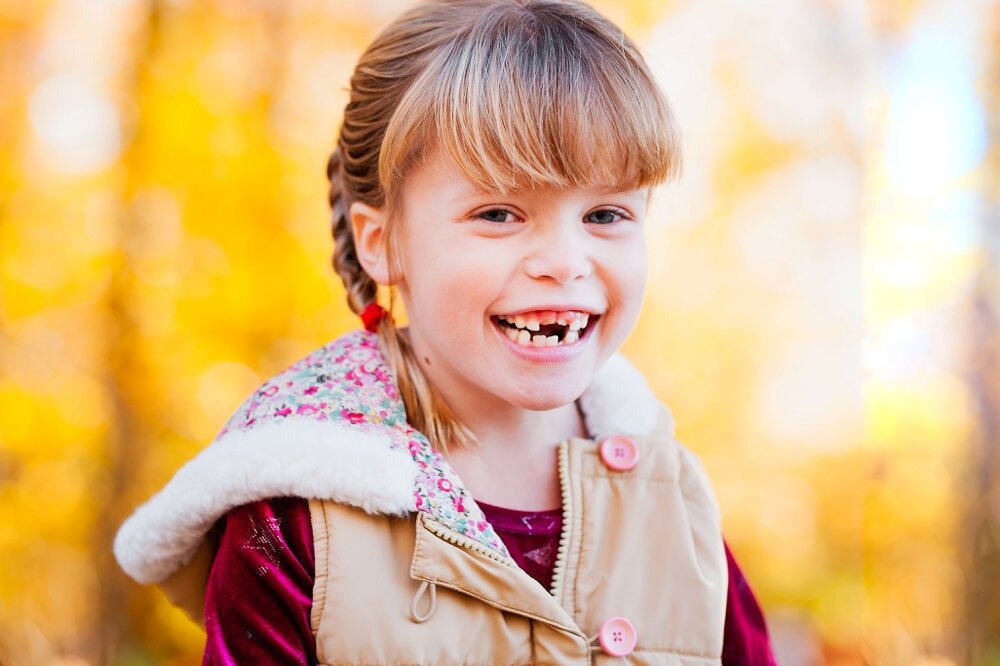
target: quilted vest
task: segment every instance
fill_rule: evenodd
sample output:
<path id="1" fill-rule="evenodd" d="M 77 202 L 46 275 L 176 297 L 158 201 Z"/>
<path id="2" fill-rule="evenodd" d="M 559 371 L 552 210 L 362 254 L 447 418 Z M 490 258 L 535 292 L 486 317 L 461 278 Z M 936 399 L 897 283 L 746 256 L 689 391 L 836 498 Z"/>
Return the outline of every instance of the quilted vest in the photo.
<path id="1" fill-rule="evenodd" d="M 579 401 L 590 439 L 571 438 L 558 445 L 564 521 L 552 590 L 547 590 L 518 567 L 454 471 L 423 435 L 406 424 L 405 410 L 374 335 L 360 330 L 335 339 L 264 383 L 234 413 L 217 437 L 120 527 L 114 552 L 122 568 L 139 583 L 159 583 L 171 600 L 200 622 L 213 545 L 207 537 L 215 521 L 233 507 L 263 498 L 290 495 L 309 498 L 316 562 L 311 623 L 321 664 L 720 664 L 728 577 L 718 509 L 706 475 L 696 457 L 675 440 L 672 414 L 654 396 L 636 369 L 617 353 L 605 365 Z M 631 451 L 627 466 L 616 463 L 612 443 L 625 443 Z"/>

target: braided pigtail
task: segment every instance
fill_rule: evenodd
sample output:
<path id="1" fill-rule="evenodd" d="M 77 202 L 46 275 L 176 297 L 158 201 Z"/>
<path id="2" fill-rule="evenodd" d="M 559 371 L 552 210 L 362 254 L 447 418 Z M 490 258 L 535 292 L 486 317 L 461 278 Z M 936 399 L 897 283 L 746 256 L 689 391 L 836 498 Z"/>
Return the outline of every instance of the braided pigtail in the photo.
<path id="1" fill-rule="evenodd" d="M 359 315 L 367 305 L 377 301 L 377 283 L 365 272 L 358 259 L 352 231 L 348 216 L 349 205 L 344 196 L 341 149 L 339 147 L 330 154 L 327 165 L 327 175 L 329 182 L 328 202 L 331 208 L 331 228 L 334 245 L 334 252 L 332 258 L 332 267 L 342 280 L 345 287 L 348 304 L 352 311 Z"/>
<path id="2" fill-rule="evenodd" d="M 383 353 L 388 360 L 405 407 L 409 424 L 427 436 L 432 445 L 441 450 L 447 450 L 449 445 L 468 446 L 476 443 L 473 434 L 457 420 L 456 416 L 429 382 L 420 367 L 406 331 L 397 329 L 390 315 L 378 321 L 376 330 Z M 378 285 L 365 271 L 358 259 L 352 231 L 348 216 L 349 203 L 344 191 L 344 169 L 341 148 L 337 147 L 329 157 L 327 168 L 334 248 L 331 265 L 344 283 L 348 304 L 352 311 L 359 315 L 369 304 L 377 302 Z M 395 290 L 390 288 L 390 303 L 388 311 L 392 312 L 395 299 Z"/>

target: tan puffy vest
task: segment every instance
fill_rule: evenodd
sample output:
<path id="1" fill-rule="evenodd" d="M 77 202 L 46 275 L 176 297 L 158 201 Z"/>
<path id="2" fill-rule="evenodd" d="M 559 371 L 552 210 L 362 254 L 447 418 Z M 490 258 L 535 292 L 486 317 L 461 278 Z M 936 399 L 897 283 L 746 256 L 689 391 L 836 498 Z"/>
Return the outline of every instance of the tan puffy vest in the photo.
<path id="1" fill-rule="evenodd" d="M 560 445 L 564 486 L 564 532 L 552 594 L 511 562 L 499 560 L 422 513 L 415 519 L 378 519 L 351 507 L 316 499 L 310 503 L 317 561 L 312 625 L 317 637 L 317 654 L 322 664 L 591 664 L 608 660 L 595 638 L 605 620 L 620 615 L 635 626 L 637 644 L 627 664 L 720 664 L 725 614 L 727 571 L 716 509 L 698 463 L 683 450 L 654 437 L 639 440 L 640 462 L 631 472 L 616 472 L 603 465 L 593 440 L 573 439 Z M 420 595 L 422 581 L 429 584 Z"/>
<path id="2" fill-rule="evenodd" d="M 316 558 L 312 627 L 321 664 L 721 664 L 728 575 L 718 510 L 706 475 L 695 457 L 674 439 L 672 415 L 652 395 L 634 368 L 616 354 L 579 402 L 593 439 L 572 438 L 559 446 L 564 522 L 552 591 L 546 590 L 504 554 L 460 530 L 449 512 L 414 505 L 414 459 L 376 437 L 361 436 L 340 424 L 279 421 L 217 439 L 121 527 L 114 550 L 124 569 L 139 582 L 160 584 L 171 599 L 200 621 L 213 544 L 205 537 L 215 520 L 233 506 L 270 496 L 295 495 L 309 498 Z M 638 453 L 638 462 L 626 472 L 611 468 L 599 446 L 610 435 L 626 435 Z M 296 460 L 296 474 L 283 473 L 281 463 L 247 472 L 247 462 L 272 451 Z M 316 470 L 318 478 L 302 478 L 302 469 Z M 260 389 L 284 380 L 280 375 Z"/>

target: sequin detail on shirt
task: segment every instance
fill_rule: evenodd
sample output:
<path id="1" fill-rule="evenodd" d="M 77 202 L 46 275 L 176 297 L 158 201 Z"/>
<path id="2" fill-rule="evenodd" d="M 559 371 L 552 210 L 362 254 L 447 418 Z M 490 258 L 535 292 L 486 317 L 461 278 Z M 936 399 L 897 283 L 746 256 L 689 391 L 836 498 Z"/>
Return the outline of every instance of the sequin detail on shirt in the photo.
<path id="1" fill-rule="evenodd" d="M 561 508 L 544 511 L 520 511 L 497 506 L 478 501 L 478 504 L 506 546 L 517 564 L 544 587 L 550 589 L 558 552 L 558 546 L 563 524 Z"/>

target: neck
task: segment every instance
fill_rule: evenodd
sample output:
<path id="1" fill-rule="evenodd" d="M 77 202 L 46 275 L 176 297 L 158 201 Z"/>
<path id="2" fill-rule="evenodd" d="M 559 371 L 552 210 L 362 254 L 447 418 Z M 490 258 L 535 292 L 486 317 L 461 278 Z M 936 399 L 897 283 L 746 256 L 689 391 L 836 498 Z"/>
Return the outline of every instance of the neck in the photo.
<path id="1" fill-rule="evenodd" d="M 587 437 L 586 429 L 582 414 L 575 401 L 553 409 L 541 411 L 527 409 L 498 400 L 488 400 L 481 394 L 458 385 L 442 382 L 435 384 L 435 389 L 451 409 L 457 419 L 473 433 L 478 444 L 476 450 L 483 455 L 504 455 L 530 458 L 548 454 L 560 442 L 570 437 Z M 433 377 L 429 376 L 429 381 L 434 382 Z"/>
<path id="2" fill-rule="evenodd" d="M 531 410 L 506 402 L 465 383 L 441 366 L 422 366 L 426 377 L 457 418 L 475 437 L 477 444 L 470 448 L 450 447 L 444 456 L 476 499 L 507 508 L 527 510 L 545 510 L 560 507 L 561 497 L 558 476 L 556 450 L 560 442 L 572 437 L 588 437 L 583 416 L 576 401 L 548 410 Z M 410 338 L 418 358 L 422 358 L 419 339 Z"/>
<path id="3" fill-rule="evenodd" d="M 587 437 L 582 415 L 575 401 L 551 410 L 541 411 L 528 410 L 507 404 L 478 407 L 473 404 L 450 400 L 448 396 L 443 396 L 452 408 L 458 419 L 470 429 L 479 443 L 479 449 L 485 454 L 495 451 L 510 455 L 530 457 L 540 452 L 547 454 L 560 442 L 570 437 Z"/>
<path id="4" fill-rule="evenodd" d="M 583 419 L 576 402 L 548 411 L 530 411 L 506 405 L 506 409 L 477 409 L 469 402 L 459 401 L 456 415 L 474 434 L 478 444 L 471 448 L 452 448 L 443 455 L 475 498 L 490 504 L 516 510 L 536 511 L 557 509 L 562 505 L 556 449 L 559 443 L 570 437 L 587 437 Z"/>

